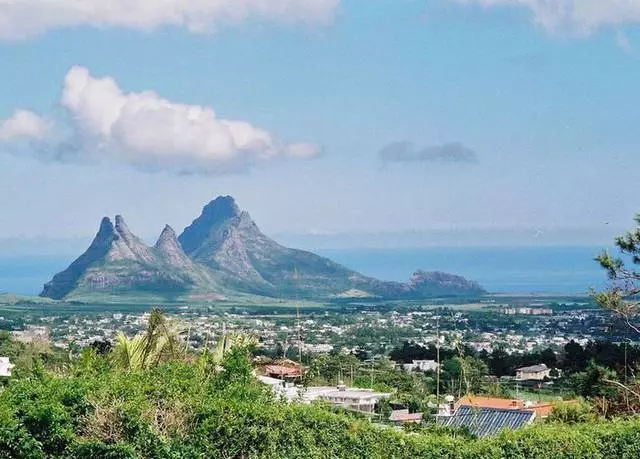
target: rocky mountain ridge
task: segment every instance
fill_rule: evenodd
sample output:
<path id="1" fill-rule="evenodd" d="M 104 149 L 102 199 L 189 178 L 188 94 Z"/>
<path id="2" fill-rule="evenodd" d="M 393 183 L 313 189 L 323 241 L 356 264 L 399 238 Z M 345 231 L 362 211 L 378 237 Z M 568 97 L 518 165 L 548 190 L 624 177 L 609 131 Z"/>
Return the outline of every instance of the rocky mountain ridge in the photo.
<path id="1" fill-rule="evenodd" d="M 168 295 L 174 295 L 178 292 L 199 289 L 209 289 L 216 285 L 214 276 L 205 268 L 194 263 L 184 252 L 178 242 L 174 230 L 166 226 L 154 247 L 149 247 L 129 230 L 122 216 L 116 215 L 115 226 L 108 217 L 103 218 L 99 230 L 89 248 L 64 271 L 55 275 L 51 281 L 44 286 L 41 296 L 56 299 L 64 299 L 79 293 L 124 293 L 134 290 L 153 291 Z"/>
<path id="2" fill-rule="evenodd" d="M 480 285 L 461 277 L 444 273 L 417 271 L 407 283 L 383 281 L 366 276 L 313 253 L 285 247 L 263 234 L 247 212 L 240 209 L 231 196 L 221 196 L 207 204 L 200 215 L 177 238 L 175 231 L 167 225 L 152 248 L 131 232 L 121 216 L 116 216 L 115 225 L 106 217 L 102 220 L 99 231 L 88 249 L 64 271 L 58 274 L 45 286 L 41 296 L 57 299 L 66 299 L 94 293 L 110 293 L 151 292 L 171 298 L 183 298 L 209 296 L 220 298 L 224 292 L 235 292 L 272 297 L 333 298 L 349 296 L 349 292 L 358 292 L 358 296 L 367 296 L 394 299 L 442 296 L 470 296 L 485 293 Z"/>

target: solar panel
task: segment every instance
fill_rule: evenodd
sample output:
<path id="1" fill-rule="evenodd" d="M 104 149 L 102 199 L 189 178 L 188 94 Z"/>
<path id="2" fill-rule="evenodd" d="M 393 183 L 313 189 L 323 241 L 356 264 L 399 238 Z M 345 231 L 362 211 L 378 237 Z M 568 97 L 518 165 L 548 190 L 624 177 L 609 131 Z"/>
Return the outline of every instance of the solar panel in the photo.
<path id="1" fill-rule="evenodd" d="M 438 418 L 438 422 L 449 427 L 467 427 L 471 433 L 479 437 L 494 435 L 505 429 L 518 429 L 533 421 L 535 416 L 535 412 L 527 410 L 516 410 L 488 408 L 467 406 L 460 406 L 454 415 L 446 417 L 442 416 Z"/>

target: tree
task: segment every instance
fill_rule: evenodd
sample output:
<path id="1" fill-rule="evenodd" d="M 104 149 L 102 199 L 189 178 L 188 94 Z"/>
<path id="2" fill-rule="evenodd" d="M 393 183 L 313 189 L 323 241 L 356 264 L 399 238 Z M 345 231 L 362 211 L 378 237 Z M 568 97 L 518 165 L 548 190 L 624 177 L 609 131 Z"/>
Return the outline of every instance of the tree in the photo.
<path id="1" fill-rule="evenodd" d="M 580 371 L 586 368 L 588 361 L 588 357 L 582 346 L 578 343 L 572 340 L 564 346 L 564 366 L 569 372 L 573 372 Z"/>
<path id="2" fill-rule="evenodd" d="M 595 258 L 606 271 L 612 284 L 607 290 L 593 293 L 594 298 L 600 306 L 613 312 L 624 320 L 629 327 L 636 332 L 640 334 L 640 326 L 635 321 L 640 311 L 640 272 L 636 267 L 640 262 L 640 213 L 635 218 L 637 227 L 631 230 L 624 235 L 616 238 L 615 244 L 622 256 L 615 257 L 605 251 Z"/>
<path id="3" fill-rule="evenodd" d="M 547 348 L 540 354 L 541 360 L 541 362 L 547 365 L 548 367 L 553 368 L 557 366 L 557 357 L 555 352 L 551 348 Z"/>
<path id="4" fill-rule="evenodd" d="M 488 363 L 491 374 L 497 377 L 499 377 L 511 374 L 510 357 L 504 348 L 498 347 L 493 350 L 489 356 Z"/>
<path id="5" fill-rule="evenodd" d="M 186 345 L 181 342 L 179 337 L 180 331 L 168 321 L 165 315 L 159 309 L 153 308 L 150 314 L 146 330 L 141 334 L 131 339 L 127 338 L 121 331 L 116 337 L 116 345 L 112 353 L 112 357 L 116 365 L 128 371 L 137 371 L 154 366 L 163 361 L 175 359 L 184 355 L 186 351 Z"/>
<path id="6" fill-rule="evenodd" d="M 464 393 L 477 393 L 482 392 L 483 386 L 484 378 L 488 373 L 488 367 L 483 361 L 470 356 L 464 357 L 455 357 L 446 361 L 443 366 L 443 381 L 446 390 L 461 397 Z"/>

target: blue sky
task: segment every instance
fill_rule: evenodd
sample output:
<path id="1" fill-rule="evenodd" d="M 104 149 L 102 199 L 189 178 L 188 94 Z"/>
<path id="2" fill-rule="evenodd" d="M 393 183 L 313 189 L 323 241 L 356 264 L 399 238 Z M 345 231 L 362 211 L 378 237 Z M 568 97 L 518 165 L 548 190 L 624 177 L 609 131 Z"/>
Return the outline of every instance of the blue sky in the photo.
<path id="1" fill-rule="evenodd" d="M 202 205 L 219 194 L 233 194 L 267 233 L 306 245 L 361 241 L 376 245 L 470 244 L 603 243 L 628 226 L 639 205 L 640 93 L 637 89 L 640 70 L 640 2 L 630 1 L 618 17 L 596 0 L 583 10 L 571 0 L 561 0 L 567 11 L 545 10 L 541 0 L 519 0 L 508 6 L 501 0 L 374 0 L 278 0 L 272 10 L 250 0 L 247 14 L 235 17 L 234 1 L 204 0 L 207 24 L 194 23 L 184 0 L 171 0 L 186 15 L 178 19 L 142 8 L 129 15 L 97 9 L 86 17 L 69 10 L 38 12 L 39 0 L 29 0 L 36 9 L 22 32 L 10 27 L 21 11 L 0 12 L 0 185 L 0 240 L 90 238 L 103 215 L 123 214 L 135 232 L 153 239 L 167 222 L 179 231 L 197 216 Z M 185 127 L 189 105 L 213 109 L 216 115 L 201 114 L 196 126 Z M 226 120 L 250 122 L 250 128 L 228 134 Z M 120 114 L 104 120 L 114 106 L 125 107 Z M 113 84 L 104 90 L 107 76 Z M 379 155 L 386 146 L 391 155 Z"/>

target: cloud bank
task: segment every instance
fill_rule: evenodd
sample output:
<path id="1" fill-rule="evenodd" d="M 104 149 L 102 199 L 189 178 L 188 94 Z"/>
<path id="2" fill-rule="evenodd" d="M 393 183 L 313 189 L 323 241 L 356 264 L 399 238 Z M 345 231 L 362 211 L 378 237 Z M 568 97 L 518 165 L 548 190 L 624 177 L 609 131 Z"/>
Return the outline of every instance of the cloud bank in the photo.
<path id="1" fill-rule="evenodd" d="M 237 23 L 250 19 L 267 20 L 285 22 L 324 23 L 329 21 L 341 0 L 57 0 L 53 1 L 33 0 L 0 0 L 0 40 L 13 40 L 43 33 L 49 30 L 76 26 L 109 27 L 122 27 L 149 31 L 164 26 L 182 27 L 197 33 L 208 32 L 221 23 Z"/>
<path id="2" fill-rule="evenodd" d="M 435 163 L 477 163 L 478 161 L 476 153 L 461 143 L 449 143 L 441 145 L 425 147 L 417 147 L 414 143 L 404 141 L 392 143 L 379 150 L 378 154 L 381 160 L 386 163 L 430 162 Z"/>
<path id="3" fill-rule="evenodd" d="M 92 76 L 87 68 L 77 66 L 70 69 L 65 78 L 60 104 L 68 113 L 72 125 L 64 127 L 73 134 L 58 139 L 54 144 L 36 151 L 49 159 L 81 162 L 107 159 L 152 170 L 165 170 L 181 173 L 214 173 L 245 168 L 257 163 L 277 158 L 313 158 L 321 153 L 316 145 L 305 142 L 287 143 L 279 140 L 266 130 L 258 128 L 248 122 L 219 118 L 212 108 L 170 102 L 152 91 L 125 93 L 112 77 L 97 78 Z M 0 125 L 0 141 L 27 140 L 43 140 L 52 127 L 51 122 L 31 112 L 18 110 L 13 116 Z"/>
<path id="4" fill-rule="evenodd" d="M 608 27 L 617 27 L 640 23 L 640 0 L 451 0 L 458 3 L 469 4 L 479 4 L 485 7 L 512 6 L 517 6 L 529 9 L 533 14 L 535 22 L 550 32 L 559 33 L 582 34 L 587 35 L 601 28 Z"/>

